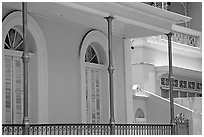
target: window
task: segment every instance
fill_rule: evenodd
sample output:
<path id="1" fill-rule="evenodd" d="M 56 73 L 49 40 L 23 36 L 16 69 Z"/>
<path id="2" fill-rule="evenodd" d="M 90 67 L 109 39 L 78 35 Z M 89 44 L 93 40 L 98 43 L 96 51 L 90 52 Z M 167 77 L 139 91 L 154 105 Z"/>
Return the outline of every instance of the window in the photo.
<path id="1" fill-rule="evenodd" d="M 135 117 L 136 118 L 144 118 L 145 117 L 143 112 L 141 108 L 139 108 L 136 110 Z"/>
<path id="2" fill-rule="evenodd" d="M 92 46 L 90 45 L 89 45 L 86 51 L 85 58 L 85 62 L 93 63 L 98 64 L 99 63 L 98 58 L 96 52 Z"/>
<path id="3" fill-rule="evenodd" d="M 12 50 L 23 51 L 23 39 L 19 32 L 14 29 L 10 29 L 6 36 L 6 38 L 4 44 L 4 49 Z"/>
<path id="4" fill-rule="evenodd" d="M 181 91 L 180 92 L 180 96 L 181 98 L 186 97 L 187 97 L 187 92 Z"/>
<path id="5" fill-rule="evenodd" d="M 169 98 L 170 97 L 169 93 L 170 95 L 169 90 L 163 89 L 161 89 L 161 90 L 161 96 L 165 98 Z"/>
<path id="6" fill-rule="evenodd" d="M 197 97 L 202 96 L 202 83 L 193 81 L 183 80 L 173 79 L 173 97 L 175 98 L 192 97 Z M 160 80 L 161 94 L 161 96 L 165 98 L 169 98 L 170 97 L 169 88 L 170 84 L 169 86 L 169 81 L 168 76 L 163 75 Z M 191 92 L 195 92 L 196 93 L 191 93 Z"/>
<path id="7" fill-rule="evenodd" d="M 23 113 L 23 65 L 21 57 L 22 53 L 20 54 L 15 54 L 16 51 L 22 51 L 23 49 L 23 39 L 19 32 L 14 29 L 10 29 L 6 36 L 6 38 L 4 42 L 4 51 L 8 51 L 9 52 L 5 52 L 4 56 L 5 66 L 5 89 L 3 90 L 5 97 L 4 96 L 5 105 L 3 109 L 5 109 L 5 122 L 9 124 L 16 123 L 22 123 Z"/>
<path id="8" fill-rule="evenodd" d="M 79 57 L 80 55 L 81 81 L 81 101 L 82 123 L 108 123 L 109 119 L 108 114 L 109 108 L 108 104 L 107 104 L 109 100 L 108 95 L 109 95 L 108 90 L 108 76 L 107 69 L 108 65 L 107 54 L 108 50 L 107 43 L 107 37 L 101 32 L 97 30 L 92 30 L 85 34 L 85 35 L 83 39 L 79 48 L 80 52 Z"/>
<path id="9" fill-rule="evenodd" d="M 101 106 L 100 105 L 100 87 L 101 89 L 100 82 L 100 69 L 99 69 L 95 67 L 88 63 L 92 63 L 97 64 L 99 63 L 98 58 L 98 57 L 95 50 L 94 49 L 91 45 L 89 45 L 86 51 L 85 58 L 85 62 L 87 62 L 86 67 L 85 74 L 86 72 L 86 105 L 87 119 L 87 123 L 94 123 L 92 124 L 100 123 L 101 112 L 100 111 Z"/>

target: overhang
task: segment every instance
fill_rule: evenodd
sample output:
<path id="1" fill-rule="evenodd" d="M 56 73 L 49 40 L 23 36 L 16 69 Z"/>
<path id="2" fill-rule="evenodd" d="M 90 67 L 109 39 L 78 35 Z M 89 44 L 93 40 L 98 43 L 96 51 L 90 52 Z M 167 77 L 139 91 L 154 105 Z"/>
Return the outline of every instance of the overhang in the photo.
<path id="1" fill-rule="evenodd" d="M 137 2 L 132 3 L 126 2 L 128 3 L 122 2 L 123 3 L 111 2 L 58 2 L 54 3 L 42 2 L 28 2 L 28 10 L 29 14 L 33 14 L 67 22 L 84 26 L 88 27 L 91 29 L 97 29 L 102 31 L 107 32 L 107 21 L 103 18 L 111 15 L 115 17 L 113 21 L 113 34 L 121 36 L 125 38 L 134 38 L 151 36 L 158 35 L 170 32 L 173 24 L 181 23 L 190 21 L 192 18 L 184 16 L 172 12 L 150 6 L 146 4 Z M 3 2 L 3 8 L 9 8 L 15 10 L 21 10 L 21 3 L 17 2 L 11 3 Z"/>

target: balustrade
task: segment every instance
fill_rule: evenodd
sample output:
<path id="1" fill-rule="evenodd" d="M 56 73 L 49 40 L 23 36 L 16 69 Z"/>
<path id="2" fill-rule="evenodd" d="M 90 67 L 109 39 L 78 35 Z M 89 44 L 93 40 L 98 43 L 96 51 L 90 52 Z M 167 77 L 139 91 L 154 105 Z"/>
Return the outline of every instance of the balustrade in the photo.
<path id="1" fill-rule="evenodd" d="M 183 44 L 194 47 L 199 47 L 198 41 L 199 37 L 200 36 L 196 36 L 180 32 L 176 31 L 173 31 L 172 40 L 174 42 Z M 167 37 L 165 35 L 161 35 L 161 39 L 163 39 L 167 40 Z"/>
<path id="2" fill-rule="evenodd" d="M 30 124 L 29 127 L 29 132 L 28 130 L 29 135 L 110 135 L 111 125 L 112 124 Z M 167 124 L 165 125 L 157 124 L 115 124 L 113 125 L 114 129 L 114 134 L 117 135 L 171 135 L 171 128 L 175 128 L 173 127 L 175 126 Z M 2 127 L 2 134 L 5 135 L 22 135 L 23 133 L 24 128 L 24 124 L 3 124 Z"/>

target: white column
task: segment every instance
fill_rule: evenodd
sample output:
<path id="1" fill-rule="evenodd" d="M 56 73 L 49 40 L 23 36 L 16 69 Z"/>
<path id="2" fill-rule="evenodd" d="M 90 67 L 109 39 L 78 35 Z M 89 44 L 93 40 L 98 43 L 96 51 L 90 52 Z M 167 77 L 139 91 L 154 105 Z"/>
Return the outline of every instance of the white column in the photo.
<path id="1" fill-rule="evenodd" d="M 126 122 L 129 123 L 133 123 L 134 119 L 134 112 L 133 103 L 132 86 L 132 73 L 131 56 L 131 43 L 130 39 L 124 39 L 124 53 L 125 67 L 124 65 L 125 73 L 125 93 L 126 97 L 125 100 L 126 98 L 125 104 L 126 102 Z"/>

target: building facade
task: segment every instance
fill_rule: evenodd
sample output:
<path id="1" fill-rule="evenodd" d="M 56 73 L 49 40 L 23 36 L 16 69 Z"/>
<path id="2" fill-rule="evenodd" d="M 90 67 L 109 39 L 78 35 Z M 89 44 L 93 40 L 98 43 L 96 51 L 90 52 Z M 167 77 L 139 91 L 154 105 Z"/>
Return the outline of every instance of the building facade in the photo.
<path id="1" fill-rule="evenodd" d="M 173 11 L 178 13 L 192 17 L 192 19 L 190 22 L 178 24 L 172 26 L 172 30 L 173 34 L 172 39 L 172 51 L 173 73 L 173 96 L 175 103 L 175 110 L 174 114 L 175 116 L 181 112 L 190 120 L 190 125 L 192 130 L 191 133 L 198 134 L 202 134 L 202 122 L 197 122 L 202 120 L 202 36 L 201 21 L 201 12 L 202 8 L 201 3 L 182 3 L 178 2 L 176 3 L 170 3 L 165 10 Z M 131 57 L 132 69 L 132 79 L 135 86 L 134 91 L 139 85 L 139 89 L 150 92 L 151 95 L 144 95 L 144 97 L 135 97 L 135 109 L 136 107 L 135 114 L 138 109 L 142 109 L 144 113 L 144 119 L 139 121 L 146 121 L 147 123 L 160 121 L 162 122 L 168 119 L 164 116 L 168 114 L 169 109 L 165 110 L 165 105 L 163 105 L 162 110 L 158 110 L 156 114 L 152 111 L 158 109 L 149 104 L 151 96 L 155 95 L 155 100 L 151 103 L 159 105 L 169 100 L 170 96 L 170 91 L 169 72 L 168 43 L 167 36 L 163 35 L 159 35 L 157 36 L 133 39 L 132 42 L 132 48 L 131 52 L 132 58 Z M 156 5 L 161 7 L 161 3 L 153 3 L 150 5 L 154 6 Z M 164 115 L 159 115 L 164 112 Z M 158 100 L 164 100 L 159 102 Z M 150 114 L 154 114 L 151 117 Z M 162 119 L 161 121 L 158 119 Z"/>
<path id="2" fill-rule="evenodd" d="M 151 115 L 156 115 L 148 108 L 152 105 L 144 105 L 150 96 L 138 98 L 133 96 L 132 85 L 139 84 L 141 88 L 163 97 L 168 97 L 166 92 L 160 89 L 163 85 L 162 81 L 166 78 L 162 70 L 166 71 L 167 61 L 162 59 L 167 57 L 166 51 L 157 51 L 153 48 L 155 52 L 148 48 L 152 48 L 151 44 L 143 47 L 136 45 L 150 38 L 154 41 L 158 40 L 149 36 L 157 36 L 171 32 L 173 24 L 188 22 L 191 18 L 182 15 L 167 11 L 160 12 L 162 9 L 155 8 L 143 3 L 43 3 L 34 2 L 27 4 L 28 11 L 27 18 L 28 26 L 27 39 L 29 47 L 29 95 L 28 99 L 29 111 L 29 123 L 92 123 L 96 124 L 103 123 L 109 123 L 110 117 L 110 102 L 108 64 L 109 66 L 108 31 L 108 25 L 107 20 L 103 17 L 113 16 L 112 41 L 113 64 L 114 70 L 113 76 L 114 110 L 116 123 L 137 123 L 137 121 L 145 123 L 169 123 L 169 110 L 164 121 L 156 119 Z M 23 52 L 23 43 L 22 10 L 21 3 L 16 2 L 12 3 L 2 2 L 2 64 L 2 122 L 6 124 L 13 124 L 22 123 L 24 106 L 23 93 L 23 63 L 21 59 Z M 200 56 L 194 59 L 196 65 L 188 65 L 197 68 L 199 72 L 191 72 L 199 77 L 188 81 L 190 82 L 194 81 L 195 84 L 191 83 L 191 88 L 195 87 L 198 91 L 194 96 L 200 96 L 201 71 Z M 139 61 L 139 64 L 135 73 L 132 69 L 131 65 Z M 159 59 L 165 63 L 156 66 Z M 140 104 L 147 109 L 140 108 L 134 104 Z M 131 40 L 136 38 L 138 38 L 136 44 Z M 133 53 L 132 46 L 134 46 L 137 51 Z M 145 75 L 150 74 L 147 82 Z M 136 61 L 138 57 L 144 59 Z M 187 80 L 178 77 L 178 80 Z M 185 59 L 179 55 L 180 60 Z M 135 80 L 133 75 L 137 75 Z M 179 97 L 184 93 L 179 93 Z M 153 62 L 149 61 L 154 58 Z M 135 122 L 135 117 L 138 118 Z M 161 54 L 156 53 L 161 52 Z"/>

